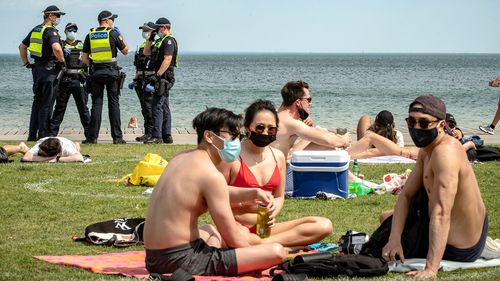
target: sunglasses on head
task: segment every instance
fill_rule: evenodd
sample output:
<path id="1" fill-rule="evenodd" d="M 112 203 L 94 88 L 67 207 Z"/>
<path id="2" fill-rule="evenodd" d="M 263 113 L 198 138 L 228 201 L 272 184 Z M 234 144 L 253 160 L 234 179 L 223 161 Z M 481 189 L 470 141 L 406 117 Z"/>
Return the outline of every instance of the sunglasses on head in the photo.
<path id="1" fill-rule="evenodd" d="M 416 119 L 413 117 L 409 117 L 405 119 L 409 128 L 411 129 L 415 127 L 416 124 L 419 124 L 420 128 L 425 129 L 429 128 L 429 125 L 433 123 L 439 122 L 439 120 L 434 120 L 420 119 Z"/>
<path id="2" fill-rule="evenodd" d="M 311 103 L 312 101 L 312 97 L 307 97 L 309 98 L 298 98 L 301 100 L 307 100 L 308 103 Z"/>
<path id="3" fill-rule="evenodd" d="M 263 134 L 266 129 L 266 126 L 263 124 L 257 124 L 255 127 L 255 132 L 261 134 Z M 268 126 L 267 129 L 267 134 L 270 135 L 275 135 L 277 133 L 278 129 L 276 126 Z"/>

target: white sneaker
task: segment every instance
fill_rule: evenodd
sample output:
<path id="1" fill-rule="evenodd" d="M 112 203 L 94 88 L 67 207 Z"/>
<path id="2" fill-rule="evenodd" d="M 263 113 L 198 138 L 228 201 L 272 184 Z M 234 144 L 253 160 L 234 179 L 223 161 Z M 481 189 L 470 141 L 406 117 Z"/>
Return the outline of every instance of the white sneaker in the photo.
<path id="1" fill-rule="evenodd" d="M 494 129 L 492 129 L 489 125 L 485 125 L 483 126 L 479 126 L 479 129 L 484 132 L 488 134 L 492 135 L 496 134 L 494 133 Z"/>
<path id="2" fill-rule="evenodd" d="M 495 259 L 500 257 L 500 243 L 488 236 L 486 242 L 485 241 L 485 246 L 481 256 L 482 257 L 486 259 Z"/>

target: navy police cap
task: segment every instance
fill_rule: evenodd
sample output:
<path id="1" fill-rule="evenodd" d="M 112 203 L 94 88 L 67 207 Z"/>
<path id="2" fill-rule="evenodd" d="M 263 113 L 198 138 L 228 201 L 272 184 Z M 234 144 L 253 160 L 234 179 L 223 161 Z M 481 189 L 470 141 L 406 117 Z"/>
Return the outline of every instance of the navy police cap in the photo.
<path id="1" fill-rule="evenodd" d="M 139 27 L 139 29 L 142 29 L 144 31 L 152 31 L 156 29 L 158 27 L 152 22 L 146 22 L 148 23 L 144 23 L 143 26 Z"/>
<path id="2" fill-rule="evenodd" d="M 105 10 L 103 11 L 101 11 L 98 16 L 98 21 L 101 21 L 107 19 L 113 19 L 113 20 L 119 16 L 117 14 L 113 14 L 109 11 Z"/>
<path id="3" fill-rule="evenodd" d="M 52 13 L 53 14 L 63 15 L 67 14 L 65 13 L 61 11 L 60 11 L 58 7 L 54 5 L 51 5 L 47 7 L 43 12 L 44 14 L 48 14 Z"/>
<path id="4" fill-rule="evenodd" d="M 166 26 L 171 24 L 169 20 L 163 17 L 160 18 L 154 23 L 158 26 Z"/>

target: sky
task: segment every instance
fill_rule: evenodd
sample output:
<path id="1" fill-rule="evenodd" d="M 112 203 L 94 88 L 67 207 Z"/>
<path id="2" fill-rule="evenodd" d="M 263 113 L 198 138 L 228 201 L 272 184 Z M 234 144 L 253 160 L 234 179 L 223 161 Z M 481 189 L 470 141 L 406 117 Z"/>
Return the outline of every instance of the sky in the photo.
<path id="1" fill-rule="evenodd" d="M 155 21 L 160 17 L 167 17 L 172 23 L 172 33 L 178 40 L 181 53 L 238 53 L 242 52 L 301 53 L 500 53 L 500 21 L 498 0 L 301 0 L 255 0 L 251 1 L 235 0 L 151 0 L 147 1 L 137 0 L 106 1 L 98 0 L 17 0 L 0 0 L 2 15 L 0 19 L 0 30 L 3 35 L 0 46 L 0 53 L 18 53 L 18 45 L 34 26 L 42 22 L 42 12 L 48 5 L 55 4 L 65 13 L 59 26 L 62 34 L 67 22 L 76 22 L 80 28 L 78 36 L 82 41 L 90 28 L 97 26 L 97 16 L 100 11 L 107 10 L 119 15 L 114 23 L 121 31 L 132 51 L 142 42 L 141 31 L 137 28 L 147 21 Z"/>

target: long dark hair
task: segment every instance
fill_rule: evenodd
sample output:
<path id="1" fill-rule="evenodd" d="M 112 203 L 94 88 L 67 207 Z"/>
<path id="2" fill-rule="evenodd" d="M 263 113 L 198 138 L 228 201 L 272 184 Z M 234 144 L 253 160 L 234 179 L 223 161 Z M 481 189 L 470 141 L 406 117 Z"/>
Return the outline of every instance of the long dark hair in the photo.
<path id="1" fill-rule="evenodd" d="M 244 124 L 245 127 L 249 127 L 258 112 L 265 110 L 269 111 L 274 115 L 276 123 L 276 126 L 278 126 L 279 122 L 278 114 L 276 109 L 274 105 L 271 101 L 267 100 L 258 99 L 251 104 L 245 109 Z"/>
<path id="2" fill-rule="evenodd" d="M 369 130 L 375 132 L 375 133 L 384 137 L 394 142 L 395 143 L 397 143 L 396 133 L 395 128 L 394 119 L 392 113 L 388 111 L 384 110 L 377 114 L 375 121 L 368 129 Z"/>

